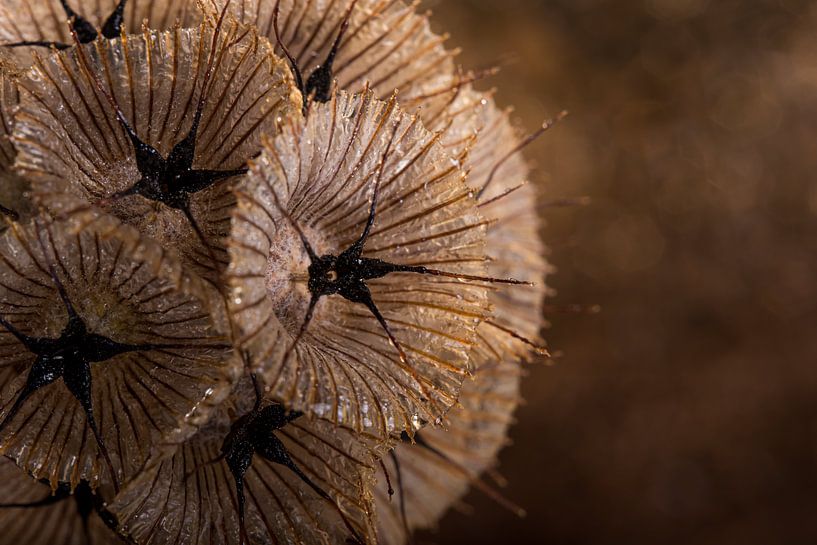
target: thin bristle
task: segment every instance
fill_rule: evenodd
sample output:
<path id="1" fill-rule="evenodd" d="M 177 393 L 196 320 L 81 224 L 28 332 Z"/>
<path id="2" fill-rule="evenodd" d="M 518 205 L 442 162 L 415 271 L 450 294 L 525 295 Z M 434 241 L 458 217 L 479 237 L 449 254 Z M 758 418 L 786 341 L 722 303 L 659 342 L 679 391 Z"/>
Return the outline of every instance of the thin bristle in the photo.
<path id="1" fill-rule="evenodd" d="M 504 164 L 515 155 L 523 150 L 536 140 L 556 124 L 564 119 L 569 114 L 565 109 L 554 118 L 544 121 L 539 129 L 526 137 L 518 144 L 513 148 L 504 156 L 497 161 L 492 168 L 486 181 L 477 193 L 478 200 L 482 196 L 489 186 L 500 168 Z"/>

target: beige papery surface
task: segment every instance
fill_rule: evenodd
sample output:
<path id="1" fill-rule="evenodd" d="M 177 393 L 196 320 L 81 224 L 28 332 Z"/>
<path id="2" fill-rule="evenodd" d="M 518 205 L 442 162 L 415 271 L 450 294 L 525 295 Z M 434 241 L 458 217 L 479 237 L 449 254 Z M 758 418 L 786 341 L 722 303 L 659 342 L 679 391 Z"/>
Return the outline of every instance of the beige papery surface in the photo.
<path id="1" fill-rule="evenodd" d="M 61 4 L 61 0 L 0 0 L 0 45 L 13 44 L 24 42 L 57 42 L 61 44 L 69 44 L 73 43 L 68 23 L 70 18 Z M 122 31 L 127 34 L 139 34 L 145 21 L 150 29 L 169 30 L 178 21 L 182 27 L 196 27 L 202 18 L 194 0 L 126 0 L 123 12 L 123 20 Z M 66 0 L 70 9 L 78 15 L 86 20 L 99 31 L 120 3 L 120 0 Z M 11 51 L 19 62 L 30 61 L 32 52 L 48 50 L 43 47 L 15 47 Z"/>
<path id="2" fill-rule="evenodd" d="M 377 97 L 386 100 L 397 88 L 399 102 L 407 110 L 424 109 L 424 120 L 433 118 L 445 105 L 450 96 L 455 68 L 453 58 L 456 53 L 447 51 L 443 46 L 445 38 L 432 33 L 427 16 L 415 12 L 415 7 L 400 0 L 331 0 L 325 1 L 303 0 L 280 0 L 278 27 L 281 40 L 297 63 L 305 81 L 327 57 L 346 17 L 350 13 L 348 28 L 341 40 L 333 66 L 333 74 L 342 90 L 356 91 L 367 83 Z M 259 32 L 275 44 L 278 55 L 284 57 L 284 51 L 277 43 L 274 22 L 276 0 L 230 0 L 229 9 L 239 20 L 258 26 Z M 201 0 L 204 11 L 214 16 L 226 5 L 226 0 Z"/>
<path id="3" fill-rule="evenodd" d="M 274 134 L 281 119 L 291 114 L 298 101 L 288 70 L 252 29 L 227 19 L 214 40 L 214 28 L 207 22 L 195 29 L 176 29 L 166 32 L 151 31 L 111 41 L 100 40 L 77 49 L 35 57 L 34 66 L 21 83 L 21 106 L 16 118 L 14 140 L 19 149 L 18 164 L 20 171 L 31 179 L 33 195 L 53 211 L 63 211 L 69 196 L 77 195 L 111 213 L 168 248 L 177 251 L 187 266 L 217 286 L 219 273 L 228 261 L 222 240 L 229 232 L 235 177 L 222 180 L 189 195 L 190 218 L 181 210 L 139 195 L 122 196 L 140 180 L 132 142 L 117 119 L 111 103 L 97 86 L 101 86 L 111 95 L 140 140 L 154 147 L 164 158 L 189 132 L 200 101 L 204 108 L 196 141 L 194 169 L 240 170 L 259 149 L 261 134 Z M 214 67 L 208 81 L 208 67 Z"/>
<path id="4" fill-rule="evenodd" d="M 449 123 L 448 140 L 453 148 L 470 136 L 465 127 L 476 122 L 481 128 L 466 160 L 470 172 L 467 182 L 479 195 L 479 210 L 494 221 L 487 232 L 487 247 L 491 259 L 488 268 L 490 276 L 515 278 L 534 282 L 534 286 L 493 289 L 489 294 L 493 315 L 478 326 L 476 344 L 471 354 L 476 376 L 463 384 L 460 406 L 449 412 L 441 428 L 426 428 L 420 433 L 422 440 L 434 450 L 418 445 L 400 444 L 395 452 L 401 469 L 407 524 L 412 529 L 433 527 L 451 506 L 467 492 L 470 483 L 496 464 L 497 453 L 507 444 L 508 427 L 513 423 L 512 415 L 519 402 L 519 385 L 523 373 L 518 364 L 543 351 L 532 345 L 542 343 L 539 337 L 543 322 L 543 304 L 547 289 L 545 281 L 550 268 L 545 261 L 545 248 L 538 234 L 540 224 L 535 189 L 527 184 L 528 168 L 519 150 L 522 140 L 513 129 L 507 114 L 498 110 L 490 96 L 464 89 L 457 100 L 475 107 L 458 109 L 467 119 L 458 122 L 456 115 Z M 387 499 L 385 482 L 381 478 L 377 491 L 380 539 L 387 543 L 405 543 L 406 536 L 399 498 Z M 391 460 L 386 460 L 393 479 L 398 471 Z"/>
<path id="5" fill-rule="evenodd" d="M 269 380 L 272 394 L 292 407 L 328 419 L 366 435 L 382 437 L 405 430 L 410 432 L 442 416 L 455 402 L 463 379 L 467 377 L 474 330 L 487 313 L 485 282 L 410 273 L 394 273 L 367 282 L 374 302 L 406 355 L 405 362 L 367 306 L 333 295 L 319 298 L 312 320 L 299 342 L 291 349 L 302 327 L 311 297 L 307 287 L 310 259 L 292 223 L 298 224 L 318 255 L 337 255 L 361 237 L 367 220 L 376 180 L 381 179 L 376 218 L 362 255 L 404 265 L 422 265 L 457 274 L 483 275 L 486 267 L 484 251 L 485 221 L 463 179 L 463 173 L 416 118 L 405 114 L 391 102 L 376 101 L 370 93 L 352 95 L 342 92 L 325 105 L 314 105 L 306 122 L 294 122 L 276 138 L 268 141 L 239 192 L 230 249 L 232 259 L 229 274 L 234 296 L 232 311 L 243 332 L 242 342 Z"/>
<path id="6" fill-rule="evenodd" d="M 0 508 L 0 527 L 3 531 L 0 537 L 0 543 L 11 545 L 16 544 L 41 545 L 105 545 L 120 542 L 115 533 L 105 525 L 89 504 L 79 505 L 77 496 L 65 497 L 61 495 L 53 496 L 49 485 L 35 480 L 18 467 L 11 459 L 0 455 L 0 495 L 4 507 Z M 87 507 L 91 507 L 86 524 L 79 510 Z M 97 499 L 84 490 L 81 501 Z M 15 504 L 35 504 L 40 502 L 46 504 L 21 507 L 9 507 Z"/>
<path id="7" fill-rule="evenodd" d="M 246 525 L 251 544 L 290 543 L 346 545 L 352 536 L 340 513 L 366 543 L 374 543 L 373 500 L 371 489 L 376 462 L 371 450 L 352 431 L 335 428 L 330 422 L 299 417 L 274 433 L 282 442 L 294 462 L 330 499 L 322 498 L 289 468 L 269 461 L 256 453 L 245 477 Z M 240 535 L 235 481 L 226 462 L 218 459 L 223 442 L 233 422 L 252 408 L 254 396 L 249 380 L 244 380 L 233 395 L 198 433 L 182 445 L 173 456 L 149 468 L 117 497 L 110 507 L 125 532 L 141 545 L 173 544 L 178 545 L 239 545 Z"/>
<path id="8" fill-rule="evenodd" d="M 140 239 L 129 228 L 105 229 L 102 222 L 87 223 L 82 217 L 55 223 L 42 217 L 26 225 L 12 225 L 0 239 L 0 316 L 18 332 L 35 339 L 60 339 L 68 322 L 69 311 L 60 294 L 59 285 L 87 331 L 121 344 L 144 347 L 90 363 L 91 408 L 119 483 L 133 478 L 168 441 L 182 441 L 205 416 L 210 406 L 221 401 L 230 390 L 236 367 L 225 335 L 216 331 L 196 286 L 160 247 Z M 83 479 L 94 487 L 111 482 L 111 476 L 83 408 L 61 377 L 25 397 L 14 415 L 8 418 L 38 357 L 9 327 L 0 328 L 0 417 L 6 423 L 0 435 L 0 451 L 37 478 L 46 479 L 56 488 L 59 481 L 75 486 Z"/>

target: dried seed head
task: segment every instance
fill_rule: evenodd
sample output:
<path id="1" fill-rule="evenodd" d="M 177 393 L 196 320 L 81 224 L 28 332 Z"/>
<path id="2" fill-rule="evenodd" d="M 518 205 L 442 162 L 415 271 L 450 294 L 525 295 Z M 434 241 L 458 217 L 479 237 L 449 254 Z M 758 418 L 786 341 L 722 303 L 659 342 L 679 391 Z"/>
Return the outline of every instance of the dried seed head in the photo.
<path id="1" fill-rule="evenodd" d="M 241 21 L 258 26 L 260 32 L 277 45 L 276 52 L 284 57 L 286 48 L 302 77 L 305 87 L 309 87 L 309 79 L 322 79 L 326 88 L 312 87 L 309 92 L 326 102 L 333 78 L 337 80 L 339 89 L 356 90 L 368 83 L 378 98 L 386 99 L 397 89 L 399 103 L 408 110 L 431 107 L 432 97 L 451 84 L 447 80 L 454 72 L 453 54 L 442 47 L 446 37 L 431 33 L 427 15 L 415 13 L 415 5 L 409 5 L 400 0 L 344 0 L 328 2 L 317 2 L 306 0 L 231 0 L 230 9 Z M 215 12 L 225 5 L 225 0 L 202 0 L 206 11 Z M 275 24 L 276 5 L 278 9 L 278 32 L 276 37 Z"/>
<path id="2" fill-rule="evenodd" d="M 330 423 L 280 411 L 286 422 L 279 427 L 267 429 L 257 421 L 238 432 L 239 428 L 255 410 L 252 385 L 245 379 L 224 406 L 199 433 L 181 445 L 173 456 L 148 469 L 120 493 L 110 507 L 125 532 L 144 545 L 171 543 L 182 545 L 288 543 L 345 544 L 374 542 L 373 499 L 369 492 L 376 463 L 373 456 L 352 432 L 337 428 Z M 244 447 L 242 440 L 261 439 L 260 448 L 228 450 L 227 445 Z M 257 410 L 276 412 L 277 405 L 263 400 Z M 240 521 L 241 497 L 244 504 L 244 531 Z M 237 471 L 235 461 L 245 461 L 238 464 L 245 472 Z"/>
<path id="3" fill-rule="evenodd" d="M 60 481 L 75 487 L 84 479 L 94 487 L 106 481 L 114 485 L 133 477 L 153 453 L 152 448 L 172 435 L 179 442 L 188 423 L 195 423 L 208 406 L 222 400 L 232 383 L 235 367 L 224 339 L 215 329 L 200 299 L 181 287 L 188 284 L 160 247 L 138 241 L 133 229 L 101 230 L 99 221 L 87 225 L 81 218 L 55 222 L 39 218 L 27 226 L 13 225 L 0 239 L 0 380 L 0 449 L 37 478 L 46 478 L 55 488 Z"/>
<path id="4" fill-rule="evenodd" d="M 115 533 L 104 524 L 97 511 L 102 507 L 100 497 L 83 482 L 71 495 L 67 487 L 59 487 L 55 494 L 49 486 L 30 477 L 9 458 L 0 455 L 0 525 L 3 529 L 3 543 L 24 543 L 30 545 L 43 545 L 64 544 L 69 545 L 114 543 L 117 539 Z"/>
<path id="5" fill-rule="evenodd" d="M 467 182 L 477 195 L 480 212 L 493 221 L 488 229 L 486 246 L 490 259 L 488 271 L 491 276 L 511 277 L 532 282 L 532 286 L 526 290 L 501 289 L 492 291 L 488 296 L 494 313 L 477 331 L 478 343 L 471 356 L 476 368 L 499 362 L 511 362 L 530 359 L 537 353 L 546 354 L 540 335 L 544 325 L 543 308 L 547 291 L 546 280 L 550 268 L 545 259 L 546 250 L 540 236 L 541 222 L 537 209 L 538 197 L 534 184 L 529 184 L 529 169 L 520 149 L 520 138 L 510 122 L 508 114 L 498 109 L 490 97 L 469 89 L 463 89 L 457 102 L 474 105 L 474 119 L 469 124 L 479 129 L 465 161 L 465 167 L 469 172 Z M 453 122 L 443 138 L 452 153 L 463 137 L 458 136 L 457 127 L 468 127 L 468 122 Z"/>
<path id="6" fill-rule="evenodd" d="M 517 146 L 520 140 L 508 119 L 508 114 L 497 109 L 490 95 L 475 91 L 470 84 L 483 74 L 458 72 L 454 63 L 456 52 L 444 49 L 445 37 L 431 33 L 427 14 L 415 13 L 415 5 L 408 5 L 400 0 L 344 0 L 327 4 L 305 0 L 231 0 L 230 9 L 241 20 L 254 25 L 276 45 L 279 55 L 289 54 L 296 69 L 302 73 L 303 87 L 307 91 L 308 79 L 331 61 L 331 73 L 340 89 L 355 90 L 368 81 L 376 95 L 384 99 L 396 91 L 399 104 L 407 111 L 416 110 L 426 128 L 442 133 L 440 141 L 452 156 L 462 160 L 464 170 L 469 172 L 467 184 L 478 191 L 482 214 L 497 222 L 488 228 L 487 252 L 492 259 L 489 270 L 490 276 L 523 279 L 536 284 L 532 290 L 494 290 L 489 298 L 495 309 L 494 326 L 487 324 L 480 328 L 480 346 L 475 352 L 475 366 L 497 359 L 528 358 L 539 342 L 547 267 L 539 234 L 540 222 L 535 209 L 536 191 L 528 184 L 528 168 Z M 225 5 L 224 0 L 204 0 L 205 12 L 214 13 Z"/>
<path id="7" fill-rule="evenodd" d="M 480 479 L 483 472 L 495 465 L 497 452 L 507 443 L 507 430 L 512 420 L 512 414 L 518 404 L 521 370 L 518 365 L 507 363 L 484 367 L 476 372 L 474 379 L 465 382 L 460 397 L 461 406 L 451 411 L 445 420 L 445 428 L 427 427 L 415 436 L 415 445 L 405 442 L 397 446 L 393 455 L 384 459 L 386 470 L 390 472 L 396 489 L 395 495 L 390 498 L 387 484 L 381 475 L 375 493 L 378 523 L 378 540 L 385 545 L 401 545 L 408 541 L 407 526 L 410 531 L 434 527 L 451 506 L 464 496 L 470 487 L 474 487 L 489 495 L 504 507 L 521 514 L 520 508 L 510 503 L 495 491 L 493 487 Z"/>
<path id="8" fill-rule="evenodd" d="M 81 43 L 89 43 L 99 36 L 106 38 L 117 38 L 122 34 L 139 34 L 145 21 L 151 29 L 169 30 L 177 23 L 183 27 L 199 25 L 201 17 L 194 0 L 98 0 L 91 2 L 84 0 L 0 0 L 0 45 L 11 51 L 20 62 L 30 62 L 32 53 L 50 47 L 66 50 L 73 42 L 68 22 L 74 25 Z"/>
<path id="9" fill-rule="evenodd" d="M 244 174 L 246 161 L 259 150 L 261 133 L 274 134 L 280 116 L 287 116 L 297 103 L 288 71 L 253 30 L 228 20 L 214 28 L 205 23 L 198 29 L 178 29 L 168 32 L 145 31 L 142 35 L 110 41 L 97 40 L 92 44 L 35 59 L 35 65 L 21 84 L 23 91 L 15 131 L 19 169 L 31 178 L 33 195 L 54 211 L 65 205 L 65 195 L 78 195 L 110 212 L 166 246 L 178 250 L 186 263 L 216 285 L 218 272 L 227 260 L 221 239 L 228 234 L 230 211 L 234 203 L 231 187 L 237 175 Z"/>
<path id="10" fill-rule="evenodd" d="M 268 378 L 273 396 L 293 408 L 324 417 L 363 433 L 381 436 L 414 430 L 439 417 L 454 404 L 464 377 L 468 374 L 472 333 L 487 311 L 483 247 L 485 224 L 458 168 L 416 119 L 403 113 L 393 104 L 374 100 L 370 92 L 355 96 L 341 93 L 327 104 L 314 106 L 306 122 L 297 122 L 267 143 L 239 192 L 230 246 L 234 317 L 244 333 L 242 342 Z"/>
<path id="11" fill-rule="evenodd" d="M 488 227 L 487 244 L 491 258 L 487 269 L 492 276 L 509 276 L 536 283 L 527 291 L 500 289 L 488 293 L 494 314 L 478 326 L 476 343 L 471 352 L 471 359 L 476 369 L 474 379 L 463 383 L 459 406 L 448 412 L 443 428 L 428 427 L 418 434 L 416 445 L 402 444 L 386 462 L 387 469 L 400 475 L 397 495 L 389 502 L 387 485 L 382 478 L 377 487 L 378 535 L 381 542 L 392 545 L 406 543 L 409 531 L 433 527 L 451 506 L 463 496 L 470 486 L 480 489 L 508 509 L 519 513 L 519 508 L 503 498 L 479 478 L 484 472 L 495 466 L 498 452 L 505 446 L 512 415 L 518 405 L 521 374 L 518 362 L 544 350 L 538 346 L 542 326 L 546 276 L 549 268 L 544 259 L 544 247 L 539 237 L 540 222 L 536 210 L 537 199 L 533 187 L 527 184 L 528 168 L 519 150 L 520 141 L 506 115 L 498 109 L 491 98 L 465 87 L 439 122 L 447 128 L 443 140 L 452 153 L 471 147 L 465 163 L 470 172 L 467 182 L 479 195 L 479 211 L 496 221 Z M 478 127 L 475 139 L 473 127 Z"/>

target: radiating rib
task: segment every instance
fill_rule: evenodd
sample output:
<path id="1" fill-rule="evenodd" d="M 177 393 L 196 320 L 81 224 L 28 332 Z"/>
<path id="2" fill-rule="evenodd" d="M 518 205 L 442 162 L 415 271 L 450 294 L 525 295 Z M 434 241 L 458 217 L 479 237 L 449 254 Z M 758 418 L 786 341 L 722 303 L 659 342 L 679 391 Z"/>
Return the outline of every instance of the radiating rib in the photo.
<path id="1" fill-rule="evenodd" d="M 8 49 L 15 59 L 23 64 L 29 64 L 34 52 L 47 53 L 48 46 L 53 44 L 60 48 L 72 45 L 72 39 L 67 22 L 71 17 L 61 3 L 65 1 L 71 13 L 82 18 L 82 22 L 87 24 L 90 30 L 109 38 L 118 36 L 113 25 L 106 25 L 107 21 L 115 22 L 116 18 L 112 18 L 118 8 L 122 9 L 122 21 L 121 30 L 127 34 L 139 34 L 146 20 L 150 29 L 169 30 L 178 21 L 182 27 L 197 26 L 202 18 L 194 0 L 126 0 L 121 7 L 121 0 L 96 0 L 92 2 L 85 0 L 0 0 L 0 47 L 12 44 L 16 46 Z M 33 46 L 24 46 L 27 41 Z"/>
<path id="2" fill-rule="evenodd" d="M 256 452 L 244 477 L 245 514 L 249 545 L 273 543 L 305 543 L 347 545 L 352 535 L 350 528 L 366 543 L 374 543 L 373 508 L 370 487 L 376 461 L 371 453 L 353 432 L 337 428 L 327 421 L 298 417 L 278 430 L 270 430 L 280 441 L 294 464 L 312 484 L 328 496 L 323 497 L 291 468 L 268 460 Z M 239 544 L 241 535 L 235 478 L 221 452 L 225 439 L 238 418 L 252 411 L 254 394 L 248 380 L 244 380 L 233 396 L 199 433 L 181 445 L 173 456 L 149 468 L 117 497 L 110 507 L 120 524 L 140 545 L 176 544 L 180 545 Z"/>
<path id="3" fill-rule="evenodd" d="M 236 177 L 259 148 L 261 133 L 275 133 L 279 116 L 285 116 L 298 107 L 287 68 L 252 30 L 229 20 L 215 30 L 209 22 L 196 29 L 176 29 L 166 32 L 148 31 L 119 40 L 99 41 L 62 53 L 35 57 L 35 66 L 22 83 L 23 92 L 15 130 L 20 170 L 32 179 L 32 191 L 48 208 L 59 209 L 66 195 L 76 195 L 107 210 L 169 248 L 176 249 L 188 265 L 215 285 L 227 259 L 221 239 L 229 233 L 228 215 L 234 201 L 231 189 Z M 170 169 L 179 145 L 189 134 L 200 103 L 203 107 L 199 129 L 195 135 L 192 166 L 182 161 L 180 169 Z M 169 164 L 167 180 L 145 171 L 146 163 L 136 161 L 135 150 L 142 142 Z M 174 191 L 172 203 L 143 181 L 151 176 Z M 203 173 L 215 173 L 205 181 L 194 176 Z"/>
<path id="4" fill-rule="evenodd" d="M 326 417 L 364 433 L 385 437 L 394 432 L 411 431 L 439 417 L 453 404 L 466 373 L 473 330 L 485 314 L 486 283 L 469 280 L 467 276 L 484 277 L 483 237 L 486 229 L 458 170 L 448 170 L 450 161 L 436 144 L 427 149 L 434 136 L 392 104 L 377 101 L 368 93 L 354 96 L 342 93 L 326 105 L 313 105 L 306 122 L 289 125 L 278 138 L 267 142 L 263 154 L 254 162 L 247 184 L 240 188 L 230 247 L 232 262 L 229 272 L 236 304 L 232 313 L 244 332 L 244 344 L 269 380 L 272 394 L 294 409 Z M 416 265 L 427 263 L 456 275 L 468 275 L 461 280 L 416 273 L 389 273 L 389 262 Z M 380 179 L 378 203 L 402 202 L 385 208 L 378 204 L 376 218 L 358 260 L 351 254 L 370 216 L 376 179 Z M 311 322 L 294 349 L 289 349 L 301 328 L 312 295 L 320 295 Z M 366 299 L 366 291 L 384 319 L 379 320 Z M 297 228 L 314 249 L 311 259 Z M 410 289 L 410 295 L 394 293 L 396 287 Z M 399 228 L 382 231 L 382 225 L 400 224 Z"/>
<path id="5" fill-rule="evenodd" d="M 225 335 L 216 330 L 195 284 L 158 246 L 140 240 L 135 230 L 79 216 L 58 222 L 40 218 L 34 225 L 13 225 L 0 240 L 0 370 L 0 421 L 0 450 L 36 477 L 75 486 L 84 479 L 94 487 L 107 482 L 115 486 L 132 478 L 162 443 L 184 440 L 206 415 L 209 406 L 220 401 L 231 387 L 237 363 L 231 359 Z"/>
<path id="6" fill-rule="evenodd" d="M 13 166 L 16 156 L 16 151 L 10 139 L 13 129 L 13 113 L 19 102 L 19 94 L 16 87 L 16 81 L 19 76 L 19 70 L 0 58 L 0 233 L 6 228 L 4 219 L 10 219 L 19 220 L 27 216 L 31 211 L 32 205 L 26 194 L 30 185 L 13 170 Z"/>
<path id="7" fill-rule="evenodd" d="M 0 526 L 3 530 L 1 542 L 10 544 L 47 545 L 101 545 L 120 542 L 116 534 L 103 523 L 95 510 L 102 500 L 82 485 L 72 496 L 66 486 L 62 488 L 55 494 L 49 486 L 30 477 L 9 458 L 0 455 L 0 515 Z M 87 518 L 82 517 L 87 511 Z"/>
<path id="8" fill-rule="evenodd" d="M 434 527 L 448 510 L 482 477 L 482 473 L 495 465 L 497 451 L 507 443 L 507 429 L 512 421 L 512 414 L 518 403 L 521 371 L 517 364 L 503 363 L 477 371 L 474 378 L 464 383 L 460 401 L 462 406 L 452 411 L 446 419 L 445 429 L 428 427 L 418 433 L 419 440 L 416 444 L 404 443 L 397 446 L 393 457 L 387 457 L 383 460 L 394 481 L 394 474 L 399 474 L 400 482 L 394 495 L 390 500 L 385 479 L 380 477 L 375 493 L 378 522 L 378 540 L 385 545 L 401 545 L 407 542 L 406 524 L 411 531 Z M 483 488 L 493 495 L 490 484 L 482 483 L 477 488 Z M 501 508 L 512 508 L 506 500 L 500 498 Z"/>

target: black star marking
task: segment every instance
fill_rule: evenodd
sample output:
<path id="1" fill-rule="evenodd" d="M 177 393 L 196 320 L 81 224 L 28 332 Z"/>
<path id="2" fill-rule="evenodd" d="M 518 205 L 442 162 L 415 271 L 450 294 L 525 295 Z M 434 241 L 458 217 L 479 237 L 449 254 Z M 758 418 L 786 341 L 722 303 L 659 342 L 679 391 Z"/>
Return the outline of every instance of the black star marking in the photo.
<path id="1" fill-rule="evenodd" d="M 69 485 L 65 483 L 60 483 L 55 491 L 41 499 L 26 503 L 0 503 L 0 508 L 34 509 L 54 505 L 73 497 L 77 512 L 81 519 L 86 543 L 91 544 L 89 525 L 90 514 L 96 512 L 109 527 L 115 530 L 114 522 L 104 507 L 104 503 L 101 497 L 93 491 L 88 481 L 82 480 L 72 492 Z M 43 484 L 49 484 L 42 480 Z"/>
<path id="2" fill-rule="evenodd" d="M 104 362 L 122 354 L 160 349 L 183 348 L 190 346 L 175 344 L 124 344 L 89 331 L 85 323 L 76 311 L 55 271 L 54 266 L 49 264 L 49 272 L 67 312 L 68 321 L 57 339 L 34 337 L 24 334 L 0 315 L 0 325 L 15 336 L 25 349 L 36 356 L 25 383 L 12 406 L 0 424 L 0 434 L 16 415 L 29 397 L 37 391 L 61 379 L 66 387 L 82 407 L 89 425 L 110 473 L 114 487 L 118 493 L 118 482 L 109 453 L 96 423 L 92 399 L 92 383 L 91 364 Z M 43 252 L 47 255 L 44 244 L 40 241 Z"/>
<path id="3" fill-rule="evenodd" d="M 406 353 L 394 335 L 375 303 L 366 282 L 370 280 L 381 278 L 393 273 L 413 273 L 472 281 L 520 285 L 531 285 L 531 283 L 512 279 L 503 279 L 448 272 L 421 266 L 395 264 L 379 259 L 363 257 L 363 250 L 376 218 L 376 210 L 380 185 L 386 160 L 391 148 L 392 141 L 390 141 L 379 164 L 379 171 L 376 177 L 368 218 L 361 236 L 349 247 L 336 256 L 330 254 L 318 256 L 297 223 L 281 204 L 275 191 L 271 192 L 275 205 L 297 232 L 310 259 L 308 270 L 308 288 L 311 295 L 304 321 L 294 341 L 285 354 L 283 362 L 285 364 L 298 342 L 305 333 L 312 318 L 316 304 L 322 296 L 339 295 L 350 302 L 362 304 L 369 310 L 378 322 L 395 348 L 402 363 L 407 363 Z"/>
<path id="4" fill-rule="evenodd" d="M 350 18 L 357 1 L 353 0 L 349 6 L 341 23 L 338 33 L 328 54 L 324 61 L 318 65 L 304 82 L 302 72 L 296 61 L 280 38 L 278 22 L 280 7 L 280 0 L 276 0 L 273 15 L 273 23 L 276 40 L 291 65 L 296 84 L 302 95 L 304 113 L 308 108 L 308 103 L 310 99 L 324 104 L 330 100 L 333 80 L 333 65 L 344 35 L 348 29 Z"/>
<path id="5" fill-rule="evenodd" d="M 107 39 L 114 39 L 120 37 L 122 25 L 124 21 L 124 10 L 126 6 L 127 0 L 120 0 L 116 7 L 106 20 L 101 29 L 97 29 L 86 19 L 77 13 L 68 5 L 67 0 L 60 0 L 63 9 L 81 45 L 95 41 L 100 34 Z M 21 47 L 28 46 L 53 47 L 59 50 L 64 50 L 70 48 L 71 44 L 54 41 L 22 41 L 4 45 L 8 47 Z"/>
<path id="6" fill-rule="evenodd" d="M 246 174 L 247 168 L 223 171 L 194 169 L 193 164 L 195 156 L 196 144 L 204 103 L 203 99 L 197 108 L 192 126 L 187 136 L 175 145 L 166 158 L 161 155 L 158 150 L 141 140 L 125 118 L 121 110 L 117 107 L 117 118 L 131 140 L 135 152 L 137 168 L 141 177 L 132 187 L 114 196 L 114 198 L 132 195 L 139 195 L 147 199 L 159 202 L 169 207 L 182 211 L 195 227 L 195 221 L 191 218 L 190 205 L 190 196 L 204 190 L 225 179 L 235 176 Z"/>
<path id="7" fill-rule="evenodd" d="M 91 75 L 98 90 L 104 95 L 114 111 L 119 123 L 128 136 L 132 144 L 140 177 L 133 186 L 104 200 L 113 200 L 132 195 L 138 195 L 182 212 L 194 230 L 197 236 L 208 251 L 213 262 L 217 262 L 202 230 L 193 216 L 190 207 L 190 196 L 213 186 L 219 182 L 232 177 L 246 174 L 248 168 L 220 171 L 193 168 L 196 152 L 198 133 L 212 75 L 217 44 L 229 4 L 228 2 L 221 14 L 213 35 L 210 55 L 192 125 L 187 135 L 173 147 L 166 158 L 154 147 L 141 140 L 127 119 L 113 96 L 103 85 L 99 78 L 92 70 L 84 52 L 80 48 L 79 53 L 87 73 Z M 75 41 L 82 41 L 75 32 Z"/>
<path id="8" fill-rule="evenodd" d="M 233 423 L 231 430 L 223 442 L 219 459 L 225 460 L 234 478 L 238 502 L 237 506 L 242 537 L 249 544 L 245 523 L 244 477 L 252 464 L 253 455 L 257 454 L 270 462 L 287 467 L 317 494 L 334 506 L 358 544 L 364 542 L 332 498 L 305 474 L 292 459 L 285 445 L 274 433 L 302 415 L 300 411 L 286 411 L 284 407 L 277 403 L 263 404 L 261 388 L 253 374 L 253 381 L 256 391 L 256 399 L 253 409 Z"/>

